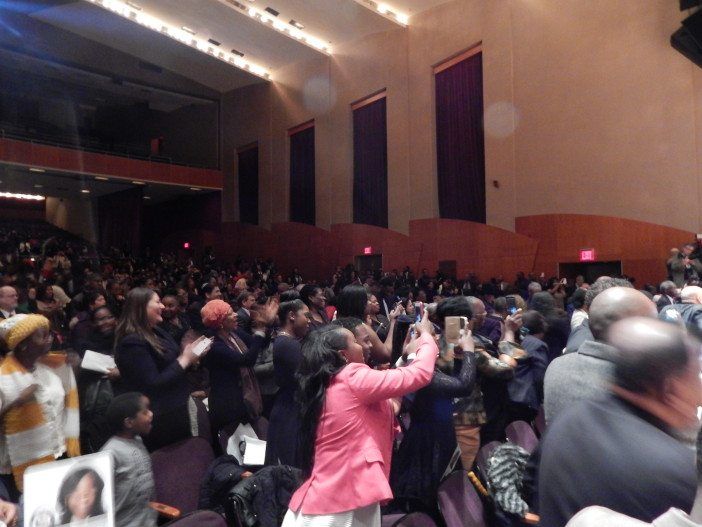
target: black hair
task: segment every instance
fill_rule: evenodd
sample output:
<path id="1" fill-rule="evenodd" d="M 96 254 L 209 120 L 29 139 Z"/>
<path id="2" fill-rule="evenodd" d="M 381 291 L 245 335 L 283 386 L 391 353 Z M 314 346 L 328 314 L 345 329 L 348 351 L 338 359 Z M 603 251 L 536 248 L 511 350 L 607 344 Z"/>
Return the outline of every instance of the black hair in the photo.
<path id="1" fill-rule="evenodd" d="M 471 319 L 472 315 L 471 302 L 467 296 L 460 296 L 450 297 L 440 302 L 437 306 L 435 314 L 437 320 L 443 328 L 444 320 L 447 316 L 462 316 Z"/>
<path id="2" fill-rule="evenodd" d="M 114 313 L 113 313 L 111 308 L 107 305 L 103 305 L 91 311 L 89 315 L 90 317 L 91 322 L 95 323 L 97 314 L 101 311 L 105 310 L 108 311 L 114 318 Z"/>
<path id="3" fill-rule="evenodd" d="M 212 294 L 213 290 L 218 287 L 219 287 L 217 284 L 213 285 L 208 282 L 201 285 L 200 292 L 203 296 L 206 295 Z"/>
<path id="4" fill-rule="evenodd" d="M 88 517 L 94 517 L 104 514 L 102 506 L 102 492 L 104 487 L 104 483 L 102 479 L 94 469 L 86 467 L 74 469 L 65 476 L 60 487 L 57 499 L 57 508 L 59 512 L 61 525 L 71 523 L 72 513 L 68 507 L 67 501 L 82 479 L 86 476 L 91 476 L 96 492 L 95 499 Z"/>
<path id="5" fill-rule="evenodd" d="M 98 289 L 91 289 L 91 290 L 84 292 L 84 305 L 86 309 L 90 309 L 90 305 L 95 303 L 95 301 L 101 296 L 105 297 L 103 291 Z"/>
<path id="6" fill-rule="evenodd" d="M 528 330 L 529 334 L 534 335 L 546 332 L 548 325 L 544 316 L 539 312 L 535 310 L 529 310 L 522 314 L 522 326 Z"/>
<path id="7" fill-rule="evenodd" d="M 300 300 L 300 293 L 296 289 L 292 288 L 280 294 L 279 298 L 280 304 L 294 300 Z"/>
<path id="8" fill-rule="evenodd" d="M 577 288 L 568 300 L 568 303 L 572 305 L 574 309 L 581 309 L 585 304 L 586 293 L 585 289 Z"/>
<path id="9" fill-rule="evenodd" d="M 357 327 L 363 324 L 363 322 L 361 319 L 354 317 L 338 317 L 332 324 L 338 325 L 354 333 Z"/>
<path id="10" fill-rule="evenodd" d="M 595 281 L 586 292 L 584 302 L 584 306 L 589 308 L 589 307 L 596 296 L 605 290 L 614 287 L 622 287 L 633 288 L 632 284 L 628 280 L 617 278 L 603 278 Z"/>
<path id="11" fill-rule="evenodd" d="M 337 325 L 328 324 L 309 333 L 302 345 L 302 359 L 298 368 L 297 377 L 299 387 L 297 395 L 300 408 L 300 451 L 301 467 L 307 477 L 311 473 L 314 462 L 314 454 L 317 430 L 321 413 L 324 403 L 326 390 L 333 377 L 347 364 L 339 351 L 347 348 L 347 338 L 343 328 Z"/>
<path id="12" fill-rule="evenodd" d="M 551 293 L 547 291 L 536 292 L 531 298 L 530 303 L 531 309 L 535 310 L 545 316 L 550 316 L 556 312 L 556 306 L 555 299 Z"/>
<path id="13" fill-rule="evenodd" d="M 244 302 L 247 298 L 251 297 L 256 298 L 254 294 L 250 291 L 246 290 L 244 292 L 240 293 L 237 297 L 236 302 L 239 307 L 242 307 Z"/>
<path id="14" fill-rule="evenodd" d="M 124 420 L 128 418 L 134 418 L 142 409 L 142 399 L 144 396 L 138 392 L 127 392 L 113 398 L 106 411 L 105 416 L 107 423 L 113 433 L 118 433 L 124 431 Z"/>
<path id="15" fill-rule="evenodd" d="M 279 307 L 277 315 L 281 326 L 284 326 L 287 321 L 287 318 L 290 313 L 296 313 L 305 307 L 305 303 L 298 299 L 282 302 Z"/>
<path id="16" fill-rule="evenodd" d="M 309 307 L 311 307 L 311 298 L 316 295 L 318 290 L 321 290 L 320 286 L 313 284 L 307 284 L 302 287 L 299 293 L 301 300 Z"/>
<path id="17" fill-rule="evenodd" d="M 338 317 L 354 317 L 363 320 L 365 317 L 366 308 L 368 303 L 368 294 L 365 288 L 359 285 L 348 285 L 342 289 L 341 293 L 335 299 Z"/>

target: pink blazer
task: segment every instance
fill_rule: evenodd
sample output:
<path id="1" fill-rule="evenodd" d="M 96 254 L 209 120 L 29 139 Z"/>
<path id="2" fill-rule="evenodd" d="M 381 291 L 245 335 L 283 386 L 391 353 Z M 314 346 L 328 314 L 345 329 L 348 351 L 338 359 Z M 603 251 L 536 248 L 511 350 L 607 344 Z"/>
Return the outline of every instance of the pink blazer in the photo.
<path id="1" fill-rule="evenodd" d="M 422 334 L 416 359 L 407 367 L 378 372 L 364 364 L 354 363 L 345 366 L 332 380 L 326 392 L 325 401 L 316 435 L 314 464 L 311 475 L 292 496 L 289 509 L 307 514 L 330 514 L 347 511 L 391 499 L 392 493 L 388 482 L 394 434 L 394 415 L 389 399 L 413 392 L 427 385 L 432 377 L 438 349 L 432 337 Z"/>

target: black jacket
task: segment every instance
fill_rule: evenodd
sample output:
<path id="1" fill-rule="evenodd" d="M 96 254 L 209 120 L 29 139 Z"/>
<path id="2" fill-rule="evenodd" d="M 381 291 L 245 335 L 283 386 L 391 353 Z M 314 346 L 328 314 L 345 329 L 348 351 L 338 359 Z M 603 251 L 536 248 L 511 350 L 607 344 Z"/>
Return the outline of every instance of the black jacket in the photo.
<path id="1" fill-rule="evenodd" d="M 215 459 L 208 468 L 201 487 L 198 508 L 212 510 L 223 513 L 228 494 L 241 479 L 241 475 L 247 470 L 240 465 L 235 457 L 230 455 L 222 455 Z"/>

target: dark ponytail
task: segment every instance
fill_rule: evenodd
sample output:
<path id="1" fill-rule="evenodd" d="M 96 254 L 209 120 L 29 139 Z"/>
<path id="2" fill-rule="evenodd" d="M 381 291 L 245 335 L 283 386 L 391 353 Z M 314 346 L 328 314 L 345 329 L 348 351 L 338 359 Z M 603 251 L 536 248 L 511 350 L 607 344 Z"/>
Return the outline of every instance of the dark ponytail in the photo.
<path id="1" fill-rule="evenodd" d="M 300 408 L 301 422 L 299 442 L 301 466 L 306 477 L 310 476 L 314 462 L 315 443 L 318 425 L 324 403 L 326 390 L 334 375 L 338 373 L 347 363 L 339 352 L 347 348 L 347 338 L 344 329 L 337 325 L 328 324 L 310 333 L 302 344 L 302 359 L 297 372 L 298 388 L 297 397 Z"/>

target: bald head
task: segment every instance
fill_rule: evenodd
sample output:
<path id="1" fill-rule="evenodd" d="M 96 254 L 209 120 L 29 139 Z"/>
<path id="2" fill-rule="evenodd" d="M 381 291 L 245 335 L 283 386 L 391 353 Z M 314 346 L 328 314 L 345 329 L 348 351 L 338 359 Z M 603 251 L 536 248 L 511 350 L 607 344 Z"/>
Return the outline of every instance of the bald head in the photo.
<path id="1" fill-rule="evenodd" d="M 681 300 L 682 303 L 693 304 L 702 304 L 702 287 L 696 286 L 688 286 L 683 288 L 680 294 Z"/>
<path id="2" fill-rule="evenodd" d="M 17 292 L 14 287 L 10 286 L 2 286 L 0 289 L 0 309 L 10 312 L 16 309 L 18 304 L 18 296 Z"/>
<path id="3" fill-rule="evenodd" d="M 658 315 L 655 304 L 641 292 L 630 287 L 612 287 L 603 291 L 594 298 L 589 310 L 589 325 L 595 339 L 599 341 L 603 341 L 611 325 L 617 321 L 632 317 L 647 317 L 654 318 Z"/>
<path id="4" fill-rule="evenodd" d="M 618 321 L 612 324 L 607 335 L 607 343 L 616 348 L 617 352 L 612 359 L 615 364 L 615 383 L 621 387 L 636 393 L 660 390 L 668 377 L 680 375 L 686 370 L 689 361 L 695 354 L 695 342 L 681 327 L 656 320 L 640 317 L 634 317 Z"/>

